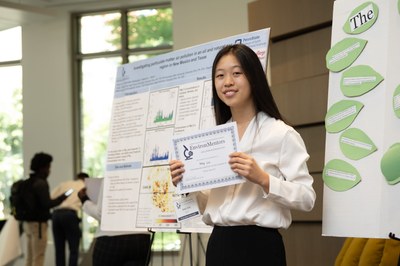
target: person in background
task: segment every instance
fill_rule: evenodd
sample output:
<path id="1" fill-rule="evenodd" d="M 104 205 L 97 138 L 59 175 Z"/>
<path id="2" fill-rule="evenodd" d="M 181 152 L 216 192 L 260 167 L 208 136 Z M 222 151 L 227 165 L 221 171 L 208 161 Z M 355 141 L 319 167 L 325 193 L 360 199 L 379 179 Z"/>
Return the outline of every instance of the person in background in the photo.
<path id="1" fill-rule="evenodd" d="M 85 187 L 84 179 L 90 176 L 86 173 L 82 172 L 77 174 L 74 180 L 67 181 L 60 184 L 51 192 L 51 197 L 55 198 L 70 190 L 72 191 L 69 197 L 53 210 L 52 217 L 52 229 L 55 247 L 55 258 L 57 266 L 66 266 L 65 246 L 67 241 L 69 249 L 69 266 L 77 266 L 78 264 L 80 239 L 82 235 L 80 224 L 81 201 L 78 197 L 78 191 Z"/>
<path id="2" fill-rule="evenodd" d="M 51 200 L 50 196 L 49 185 L 47 179 L 50 173 L 51 165 L 53 159 L 51 155 L 41 152 L 35 154 L 31 161 L 30 168 L 32 172 L 29 178 L 31 178 L 33 182 L 32 188 L 34 196 L 34 200 L 36 201 L 35 206 L 37 206 L 34 217 L 28 221 L 23 221 L 23 229 L 26 235 L 27 243 L 27 254 L 25 264 L 27 266 L 40 266 L 44 265 L 45 253 L 47 245 L 47 235 L 48 225 L 47 221 L 51 218 L 50 209 L 62 203 L 67 197 L 67 196 L 63 194 L 56 198 Z"/>
<path id="3" fill-rule="evenodd" d="M 284 244 L 278 228 L 288 228 L 292 221 L 291 210 L 310 211 L 314 206 L 316 195 L 312 186 L 313 180 L 306 163 L 309 157 L 301 136 L 291 127 L 284 122 L 271 93 L 265 74 L 257 54 L 250 48 L 242 44 L 227 45 L 219 51 L 212 66 L 212 86 L 215 116 L 217 125 L 232 122 L 237 123 L 241 151 L 232 153 L 228 159 L 232 170 L 246 179 L 245 183 L 210 189 L 203 214 L 203 222 L 214 227 L 207 246 L 206 266 L 265 265 L 281 266 L 286 264 Z M 171 177 L 175 186 L 181 180 L 185 170 L 183 162 L 179 160 L 170 160 Z M 206 193 L 198 193 L 199 204 Z"/>
<path id="4" fill-rule="evenodd" d="M 92 258 L 93 266 L 112 266 L 116 265 L 133 266 L 147 266 L 146 263 L 151 250 L 150 232 L 133 232 L 111 231 L 102 231 L 99 224 L 95 237 Z M 102 182 L 98 196 L 97 203 L 89 199 L 85 187 L 78 192 L 78 196 L 81 200 L 83 204 L 83 211 L 100 222 L 102 213 L 103 186 L 104 182 Z"/>

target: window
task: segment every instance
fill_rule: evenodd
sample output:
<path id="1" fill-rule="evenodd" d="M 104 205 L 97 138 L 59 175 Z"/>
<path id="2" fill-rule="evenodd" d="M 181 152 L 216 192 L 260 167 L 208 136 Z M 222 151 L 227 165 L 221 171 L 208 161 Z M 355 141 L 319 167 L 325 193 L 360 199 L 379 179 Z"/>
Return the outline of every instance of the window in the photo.
<path id="1" fill-rule="evenodd" d="M 80 100 L 80 122 L 78 126 L 80 128 L 81 167 L 92 176 L 103 176 L 104 170 L 108 132 L 114 88 L 116 69 L 118 65 L 143 59 L 163 53 L 171 51 L 173 43 L 172 38 L 172 8 L 165 6 L 157 6 L 141 9 L 130 9 L 91 14 L 80 14 L 75 16 L 78 39 L 75 59 L 78 79 L 82 82 L 78 83 Z"/>
<path id="2" fill-rule="evenodd" d="M 78 97 L 79 112 L 77 124 L 78 130 L 78 145 L 80 149 L 80 168 L 93 177 L 104 177 L 108 135 L 108 130 L 111 112 L 117 66 L 126 63 L 151 57 L 160 54 L 171 51 L 173 43 L 172 36 L 172 8 L 162 5 L 136 9 L 127 9 L 115 10 L 93 13 L 77 14 L 73 16 L 74 27 L 76 39 L 73 44 L 75 48 L 75 63 Z M 85 217 L 84 222 L 84 238 L 84 248 L 87 249 L 92 239 L 97 223 L 89 217 Z"/>
<path id="3" fill-rule="evenodd" d="M 22 76 L 21 57 L 22 53 L 21 44 L 21 27 L 16 27 L 6 30 L 0 31 L 0 117 L 0 220 L 4 220 L 10 212 L 9 207 L 9 201 L 10 187 L 14 181 L 23 177 L 22 144 Z"/>

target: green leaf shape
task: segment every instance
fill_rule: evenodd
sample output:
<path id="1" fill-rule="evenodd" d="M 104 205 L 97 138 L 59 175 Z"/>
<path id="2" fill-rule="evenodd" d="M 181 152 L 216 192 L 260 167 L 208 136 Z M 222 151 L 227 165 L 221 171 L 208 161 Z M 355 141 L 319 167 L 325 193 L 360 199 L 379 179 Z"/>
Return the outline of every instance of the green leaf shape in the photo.
<path id="1" fill-rule="evenodd" d="M 393 96 L 393 109 L 395 114 L 399 119 L 400 117 L 400 84 L 395 90 Z"/>
<path id="2" fill-rule="evenodd" d="M 372 68 L 366 65 L 355 66 L 350 68 L 343 73 L 340 84 L 341 90 L 345 96 L 350 97 L 360 96 L 370 91 L 382 82 L 384 78 Z"/>
<path id="3" fill-rule="evenodd" d="M 326 56 L 326 64 L 327 68 L 333 72 L 339 72 L 348 67 L 355 61 L 362 52 L 365 47 L 367 43 L 367 40 L 351 37 L 350 38 L 346 38 L 335 44 L 328 52 Z"/>
<path id="4" fill-rule="evenodd" d="M 357 116 L 364 106 L 361 102 L 356 101 L 352 100 L 341 100 L 330 107 L 325 117 L 325 127 L 327 132 L 332 133 L 336 133 L 341 131 L 345 129 L 351 125 Z"/>
<path id="5" fill-rule="evenodd" d="M 381 159 L 381 163 L 380 165 L 382 174 L 383 174 L 386 180 L 389 184 L 393 185 L 399 182 L 400 182 L 400 143 L 395 143 L 386 151 Z"/>
<path id="6" fill-rule="evenodd" d="M 359 34 L 364 32 L 373 26 L 377 19 L 379 14 L 379 8 L 375 3 L 371 2 L 365 2 L 359 6 L 354 9 L 349 16 L 346 23 L 344 24 L 343 29 L 346 33 L 351 34 Z"/>
<path id="7" fill-rule="evenodd" d="M 324 168 L 322 177 L 325 185 L 326 185 L 331 189 L 335 191 L 339 191 L 340 192 L 349 190 L 355 186 L 361 181 L 361 177 L 359 173 L 355 167 L 348 163 L 342 160 L 338 159 L 333 159 L 326 164 Z"/>
<path id="8" fill-rule="evenodd" d="M 369 155 L 377 150 L 377 148 L 367 134 L 361 130 L 357 128 L 349 128 L 342 133 L 339 139 L 340 148 L 343 153 L 346 157 L 350 159 L 357 160 L 361 159 Z"/>
<path id="9" fill-rule="evenodd" d="M 398 0 L 398 12 L 400 16 L 400 0 Z"/>

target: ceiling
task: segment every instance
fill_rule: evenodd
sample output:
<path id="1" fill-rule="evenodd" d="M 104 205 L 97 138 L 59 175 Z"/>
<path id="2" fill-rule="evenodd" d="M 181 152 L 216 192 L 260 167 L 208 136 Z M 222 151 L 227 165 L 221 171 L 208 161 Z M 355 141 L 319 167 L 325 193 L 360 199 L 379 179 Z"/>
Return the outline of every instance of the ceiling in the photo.
<path id="1" fill-rule="evenodd" d="M 98 2 L 98 3 L 111 2 L 111 0 L 0 0 L 0 30 L 4 30 L 10 28 L 30 23 L 44 21 L 55 17 L 59 11 L 65 10 L 73 6 L 80 6 L 88 4 L 92 4 Z"/>

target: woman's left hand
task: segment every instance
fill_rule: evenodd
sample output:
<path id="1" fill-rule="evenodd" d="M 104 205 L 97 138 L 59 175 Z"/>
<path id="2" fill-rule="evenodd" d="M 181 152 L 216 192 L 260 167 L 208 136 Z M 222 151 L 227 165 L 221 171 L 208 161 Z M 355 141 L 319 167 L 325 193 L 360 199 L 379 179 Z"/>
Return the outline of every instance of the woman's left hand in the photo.
<path id="1" fill-rule="evenodd" d="M 262 170 L 257 163 L 254 158 L 247 154 L 242 152 L 234 152 L 230 154 L 229 163 L 233 171 L 238 174 L 244 177 L 250 181 L 259 185 L 263 187 L 265 191 L 269 192 L 269 174 Z"/>

